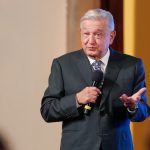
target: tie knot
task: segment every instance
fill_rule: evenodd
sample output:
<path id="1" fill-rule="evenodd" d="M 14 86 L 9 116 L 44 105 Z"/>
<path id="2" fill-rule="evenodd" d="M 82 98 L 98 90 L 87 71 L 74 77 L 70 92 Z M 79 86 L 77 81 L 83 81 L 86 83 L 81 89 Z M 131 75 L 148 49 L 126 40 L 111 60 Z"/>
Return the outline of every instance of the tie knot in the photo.
<path id="1" fill-rule="evenodd" d="M 101 66 L 102 62 L 99 60 L 97 60 L 93 62 L 92 65 L 93 69 L 96 70 L 101 70 Z"/>

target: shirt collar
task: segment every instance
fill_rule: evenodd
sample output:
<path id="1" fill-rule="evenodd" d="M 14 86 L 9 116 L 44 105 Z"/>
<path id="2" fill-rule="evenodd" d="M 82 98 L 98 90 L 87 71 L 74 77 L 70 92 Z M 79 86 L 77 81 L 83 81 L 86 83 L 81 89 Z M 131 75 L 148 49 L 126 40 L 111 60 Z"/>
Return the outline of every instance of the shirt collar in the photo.
<path id="1" fill-rule="evenodd" d="M 107 66 L 110 54 L 110 51 L 108 47 L 107 53 L 100 59 L 102 61 L 103 65 Z M 91 65 L 95 60 L 89 57 L 88 58 L 90 62 Z"/>

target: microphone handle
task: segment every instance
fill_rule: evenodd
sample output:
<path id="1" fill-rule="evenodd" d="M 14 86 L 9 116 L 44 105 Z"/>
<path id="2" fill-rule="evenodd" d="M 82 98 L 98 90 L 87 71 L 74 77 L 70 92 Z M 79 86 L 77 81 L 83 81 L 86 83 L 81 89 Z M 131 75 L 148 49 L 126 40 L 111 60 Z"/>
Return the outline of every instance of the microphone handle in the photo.
<path id="1" fill-rule="evenodd" d="M 89 115 L 92 108 L 91 103 L 89 103 L 85 105 L 84 108 L 84 113 L 85 115 Z M 93 86 L 97 87 L 98 86 L 98 82 L 94 81 L 93 80 L 92 86 L 95 87 Z M 102 80 L 99 88 L 101 89 L 103 84 L 103 80 Z"/>
<path id="2" fill-rule="evenodd" d="M 84 113 L 85 115 L 89 115 L 90 112 L 92 108 L 90 103 L 89 103 L 85 105 L 84 108 Z M 92 83 L 93 88 L 94 86 L 97 87 L 98 82 L 94 81 Z"/>

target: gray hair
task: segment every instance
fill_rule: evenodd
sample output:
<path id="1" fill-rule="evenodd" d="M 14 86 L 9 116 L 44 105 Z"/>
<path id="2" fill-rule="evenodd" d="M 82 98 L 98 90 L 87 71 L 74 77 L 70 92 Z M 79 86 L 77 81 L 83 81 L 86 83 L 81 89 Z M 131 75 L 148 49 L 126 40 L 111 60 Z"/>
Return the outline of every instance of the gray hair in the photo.
<path id="1" fill-rule="evenodd" d="M 101 9 L 94 9 L 87 11 L 83 16 L 82 18 L 81 16 L 80 23 L 80 29 L 82 26 L 82 21 L 87 20 L 96 20 L 107 19 L 108 21 L 108 26 L 111 31 L 113 31 L 115 27 L 114 20 L 112 14 L 108 11 Z"/>

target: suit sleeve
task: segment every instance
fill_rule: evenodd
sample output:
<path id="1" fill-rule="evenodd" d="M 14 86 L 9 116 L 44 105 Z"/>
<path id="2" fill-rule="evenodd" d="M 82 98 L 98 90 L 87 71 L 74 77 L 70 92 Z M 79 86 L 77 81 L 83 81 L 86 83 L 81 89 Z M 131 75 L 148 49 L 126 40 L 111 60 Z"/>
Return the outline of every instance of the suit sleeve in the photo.
<path id="1" fill-rule="evenodd" d="M 150 114 L 150 109 L 147 103 L 146 93 L 144 93 L 141 98 L 140 102 L 138 104 L 138 108 L 135 114 L 133 116 L 132 114 L 131 121 L 136 122 L 142 121 L 146 119 Z M 133 93 L 135 93 L 140 89 L 143 87 L 145 87 L 145 74 L 144 70 L 143 63 L 140 59 L 136 65 L 135 74 L 135 79 Z"/>
<path id="2" fill-rule="evenodd" d="M 52 64 L 51 71 L 51 73 L 49 78 L 49 82 L 48 87 L 46 90 L 42 99 L 41 108 L 41 114 L 43 118 L 46 122 L 50 122 L 63 121 L 67 119 L 74 118 L 78 116 L 79 116 L 79 111 L 76 105 L 76 103 L 75 94 L 69 95 L 65 95 L 64 82 L 63 78 L 61 65 L 60 65 L 58 60 L 56 59 L 55 58 Z"/>

